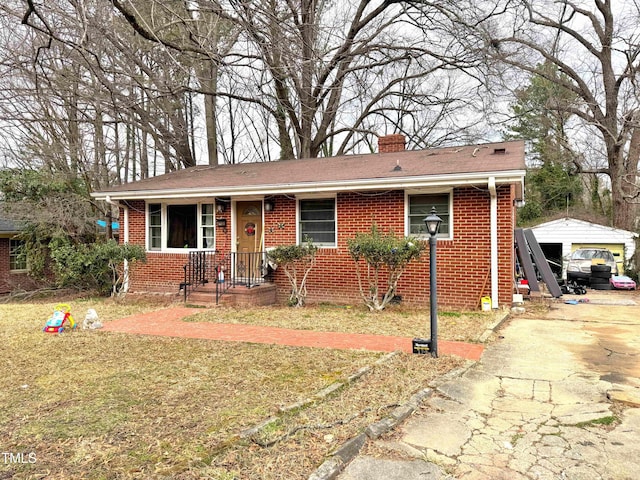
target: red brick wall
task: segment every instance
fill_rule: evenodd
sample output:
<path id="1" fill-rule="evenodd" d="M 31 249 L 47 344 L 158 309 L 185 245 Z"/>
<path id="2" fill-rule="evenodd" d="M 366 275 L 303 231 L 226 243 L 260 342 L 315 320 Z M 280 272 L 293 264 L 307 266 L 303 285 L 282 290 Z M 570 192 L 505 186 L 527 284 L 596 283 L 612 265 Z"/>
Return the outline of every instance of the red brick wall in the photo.
<path id="1" fill-rule="evenodd" d="M 147 263 L 136 262 L 130 270 L 130 290 L 134 292 L 150 292 L 165 293 L 178 292 L 180 283 L 184 280 L 183 266 L 187 261 L 188 254 L 147 251 Z M 129 244 L 146 245 L 146 226 L 145 213 L 146 205 L 143 200 L 127 201 L 129 225 Z M 123 227 L 124 233 L 124 212 L 121 208 L 120 215 L 120 223 Z M 123 233 L 119 239 L 121 243 L 125 241 Z"/>
<path id="2" fill-rule="evenodd" d="M 188 252 L 182 253 L 169 253 L 154 251 L 146 251 L 147 259 L 146 263 L 137 262 L 130 271 L 130 291 L 137 292 L 178 293 L 180 284 L 184 279 L 184 273 L 183 266 L 188 262 Z M 146 206 L 144 200 L 127 201 L 129 209 L 129 244 L 145 245 L 146 227 L 145 212 Z M 226 210 L 222 213 L 216 213 L 216 218 L 227 218 L 227 233 L 221 228 L 217 229 L 217 235 L 216 240 L 218 249 L 228 253 L 231 239 L 230 232 L 230 209 L 227 204 Z M 124 211 L 120 210 L 120 224 L 124 226 Z M 120 238 L 120 242 L 124 242 L 124 233 Z"/>
<path id="3" fill-rule="evenodd" d="M 482 294 L 491 295 L 489 190 L 470 187 L 455 189 L 453 195 L 453 226 L 454 236 L 452 240 L 437 240 L 438 301 L 442 305 L 456 307 L 477 308 Z M 360 302 L 355 266 L 347 250 L 347 240 L 354 237 L 357 232 L 368 232 L 373 222 L 385 231 L 392 230 L 398 235 L 404 235 L 404 193 L 399 191 L 368 194 L 342 193 L 337 195 L 338 247 L 319 249 L 317 263 L 308 280 L 309 302 L 325 301 L 351 303 Z M 148 262 L 134 267 L 132 274 L 132 290 L 176 292 L 183 277 L 182 267 L 186 262 L 187 254 L 147 252 Z M 513 231 L 515 227 L 515 213 L 513 208 L 514 188 L 509 186 L 498 186 L 499 304 L 510 304 L 512 300 L 513 268 Z M 296 199 L 276 195 L 272 200 L 275 206 L 273 212 L 265 212 L 265 247 L 296 243 Z M 411 264 L 399 282 L 397 293 L 408 304 L 428 305 L 429 296 L 429 251 L 427 247 L 421 259 Z M 144 201 L 129 202 L 130 243 L 144 244 Z M 218 249 L 226 253 L 231 245 L 230 208 L 215 216 L 227 218 L 227 233 L 218 228 L 216 240 Z M 279 301 L 286 302 L 289 292 L 289 285 L 281 269 L 275 273 Z"/>
<path id="4" fill-rule="evenodd" d="M 479 307 L 481 295 L 491 295 L 490 262 L 490 246 L 489 191 L 472 188 L 455 189 L 453 196 L 454 239 L 437 241 L 438 302 L 443 305 L 471 308 Z M 319 251 L 317 263 L 309 277 L 308 284 L 309 301 L 360 302 L 355 266 L 347 250 L 347 240 L 354 237 L 357 232 L 368 232 L 373 222 L 384 231 L 391 230 L 401 236 L 404 232 L 404 194 L 401 190 L 379 195 L 360 195 L 353 193 L 339 194 L 337 198 L 338 222 L 338 248 L 324 248 Z M 513 229 L 515 228 L 512 187 L 501 187 L 498 191 L 498 214 L 500 226 L 498 232 L 499 254 L 499 304 L 507 304 L 512 302 L 513 266 Z M 397 292 L 407 303 L 425 305 L 429 302 L 429 251 L 428 246 L 420 260 L 412 263 L 399 281 Z M 277 239 L 266 235 L 266 247 L 295 242 L 295 224 L 284 227 L 288 235 L 279 232 Z M 284 302 L 288 297 L 289 290 L 287 280 L 282 272 L 276 272 L 276 281 L 279 286 L 279 299 Z M 287 214 L 295 219 L 295 200 L 287 200 Z"/>
<path id="5" fill-rule="evenodd" d="M 129 220 L 129 226 L 128 231 L 130 244 L 145 245 L 145 237 L 146 233 L 145 226 L 145 211 L 146 205 L 144 201 L 137 200 L 128 202 Z M 121 234 L 119 236 L 119 241 L 124 243 L 124 212 L 121 208 L 120 213 Z"/>
<path id="6" fill-rule="evenodd" d="M 0 238 L 0 293 L 6 293 L 10 291 L 9 284 L 9 248 L 10 242 L 8 238 Z"/>

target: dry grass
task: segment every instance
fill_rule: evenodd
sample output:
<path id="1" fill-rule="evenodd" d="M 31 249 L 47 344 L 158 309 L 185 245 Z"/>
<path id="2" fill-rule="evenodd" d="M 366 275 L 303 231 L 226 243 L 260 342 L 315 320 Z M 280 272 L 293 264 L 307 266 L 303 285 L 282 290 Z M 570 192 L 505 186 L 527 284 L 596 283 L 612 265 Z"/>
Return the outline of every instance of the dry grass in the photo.
<path id="1" fill-rule="evenodd" d="M 270 307 L 255 307 L 251 309 L 218 308 L 204 311 L 185 319 L 189 321 L 249 324 L 318 331 L 375 334 L 412 337 L 423 337 L 429 335 L 429 310 L 395 306 L 379 313 L 371 313 L 363 306 L 348 306 L 328 304 L 321 304 L 300 309 L 294 308 Z M 455 341 L 475 342 L 490 324 L 496 321 L 504 312 L 456 311 L 440 310 L 438 314 L 438 334 L 441 339 Z"/>
<path id="2" fill-rule="evenodd" d="M 135 336 L 80 330 L 59 335 L 44 334 L 41 329 L 57 302 L 0 305 L 0 360 L 5 367 L 0 382 L 0 451 L 15 454 L 35 454 L 35 463 L 0 462 L 0 478 L 66 479 L 141 478 L 286 479 L 306 478 L 331 451 L 386 414 L 391 406 L 402 403 L 436 377 L 462 364 L 456 357 L 431 358 L 424 356 L 398 354 L 332 395 L 284 414 L 278 408 L 314 397 L 317 392 L 382 358 L 374 352 L 327 350 L 195 340 Z M 306 309 L 209 310 L 190 320 L 251 323 L 323 330 L 354 331 L 400 335 L 426 334 L 427 312 L 401 310 L 375 315 L 359 309 L 322 306 Z M 104 321 L 158 308 L 157 301 L 120 303 L 96 299 L 75 299 L 70 302 L 79 321 L 88 307 L 95 308 Z M 473 338 L 489 318 L 442 313 L 440 326 L 442 338 Z M 274 415 L 277 420 L 251 438 L 238 438 L 242 431 Z"/>

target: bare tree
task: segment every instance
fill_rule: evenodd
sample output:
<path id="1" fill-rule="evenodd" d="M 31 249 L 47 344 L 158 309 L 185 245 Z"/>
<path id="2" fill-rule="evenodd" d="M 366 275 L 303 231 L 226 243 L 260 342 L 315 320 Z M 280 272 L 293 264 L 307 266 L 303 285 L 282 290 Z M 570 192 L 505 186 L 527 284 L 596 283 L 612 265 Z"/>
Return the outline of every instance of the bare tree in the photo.
<path id="1" fill-rule="evenodd" d="M 330 154 L 338 154 L 360 149 L 359 144 L 370 144 L 370 138 L 387 130 L 405 132 L 416 145 L 431 143 L 423 128 L 429 119 L 436 120 L 453 117 L 453 110 L 465 104 L 460 97 L 448 96 L 453 92 L 450 76 L 436 74 L 446 69 L 446 62 L 436 57 L 429 47 L 409 24 L 399 1 L 391 0 L 372 2 L 363 0 L 353 4 L 311 0 L 280 2 L 272 0 L 228 0 L 232 11 L 228 17 L 242 26 L 245 51 L 236 50 L 247 72 L 254 72 L 253 77 L 246 77 L 246 91 L 257 90 L 261 95 L 245 98 L 270 112 L 276 126 L 281 159 L 299 158 Z"/>
<path id="2" fill-rule="evenodd" d="M 135 33 L 139 35 L 146 41 L 159 46 L 179 64 L 190 72 L 188 81 L 182 81 L 178 78 L 173 78 L 173 88 L 178 91 L 201 93 L 203 101 L 208 163 L 214 165 L 218 163 L 218 109 L 217 105 L 220 65 L 224 56 L 235 42 L 237 33 L 233 24 L 222 17 L 218 3 L 205 0 L 191 0 L 122 2 L 117 0 L 109 0 L 114 8 L 133 29 Z"/>
<path id="3" fill-rule="evenodd" d="M 126 181 L 194 164 L 199 114 L 203 115 L 209 163 L 230 162 L 311 157 L 374 150 L 377 135 L 402 131 L 409 139 L 409 146 L 426 147 L 476 139 L 482 96 L 477 94 L 478 81 L 467 75 L 464 62 L 450 52 L 451 35 L 446 29 L 446 8 L 431 8 L 422 16 L 441 29 L 428 35 L 415 28 L 417 21 L 400 0 L 361 0 L 355 4 L 317 0 L 280 1 L 276 0 L 183 0 L 87 1 L 55 0 L 44 4 L 27 0 L 10 0 L 1 10 L 28 27 L 27 38 L 33 50 L 20 57 L 29 86 L 22 93 L 26 97 L 47 84 L 53 99 L 60 92 L 74 111 L 64 113 L 57 107 L 58 121 L 84 127 L 74 136 L 69 128 L 65 164 L 74 165 L 75 146 L 97 148 L 100 161 L 93 160 L 92 171 L 100 164 L 110 172 L 101 174 L 98 183 Z M 65 76 L 50 60 L 55 55 L 68 61 L 78 73 Z M 152 157 L 158 155 L 165 165 L 156 166 Z"/>
<path id="4" fill-rule="evenodd" d="M 581 153 L 573 160 L 580 172 L 606 175 L 610 181 L 613 211 L 612 220 L 614 226 L 633 230 L 637 228 L 636 209 L 632 199 L 637 198 L 638 168 L 640 149 L 640 100 L 637 79 L 640 69 L 640 5 L 636 2 L 617 2 L 613 0 L 524 0 L 471 2 L 464 0 L 448 11 L 452 28 L 466 33 L 457 36 L 459 48 L 478 60 L 477 71 L 489 75 L 493 82 L 494 93 L 505 92 L 511 95 L 514 89 L 528 82 L 529 77 L 536 74 L 574 94 L 578 100 L 570 105 L 560 104 L 548 107 L 573 116 L 576 120 L 569 136 L 574 143 L 572 150 Z M 538 67 L 543 64 L 555 67 L 541 72 Z M 421 9 L 426 2 L 415 2 Z"/>
<path id="5" fill-rule="evenodd" d="M 191 110 L 191 91 L 204 91 L 209 99 L 203 105 L 209 142 L 209 163 L 217 163 L 215 103 L 216 62 L 209 51 L 190 47 L 198 39 L 206 39 L 211 44 L 212 34 L 220 31 L 214 20 L 195 9 L 197 2 L 163 2 L 164 9 L 137 9 L 142 24 L 155 27 L 163 32 L 172 31 L 171 35 L 181 43 L 181 50 L 170 49 L 161 42 L 148 40 L 131 29 L 130 25 L 109 3 L 56 1 L 43 4 L 15 0 L 1 6 L 6 23 L 24 40 L 21 48 L 8 48 L 4 62 L 13 72 L 5 81 L 14 81 L 18 71 L 21 79 L 4 91 L 6 102 L 4 108 L 11 109 L 10 97 L 19 92 L 25 102 L 31 102 L 39 94 L 44 98 L 66 97 L 64 101 L 54 100 L 57 122 L 67 122 L 68 157 L 66 162 L 72 170 L 77 170 L 76 147 L 97 146 L 103 158 L 100 163 L 115 170 L 120 175 L 136 172 L 137 177 L 118 176 L 116 182 L 147 176 L 150 172 L 165 171 L 196 165 L 193 143 L 195 109 Z M 101 132 L 91 141 L 83 141 L 78 131 L 73 139 L 73 131 L 84 125 L 89 129 L 95 127 Z M 32 122 L 33 126 L 47 122 L 46 118 L 19 118 L 9 112 L 2 114 L 0 104 L 0 116 L 15 122 Z M 149 148 L 161 153 L 165 166 L 150 167 L 148 163 Z M 102 174 L 94 187 L 115 180 Z M 139 160 L 143 165 L 128 165 L 132 159 Z M 120 158 L 121 151 L 132 157 Z M 89 112 L 100 112 L 99 119 Z M 67 106 L 63 113 L 59 105 Z"/>
<path id="6" fill-rule="evenodd" d="M 231 135 L 256 129 L 258 125 L 266 127 L 252 135 L 246 134 L 244 144 L 234 136 L 220 140 L 225 161 L 271 159 L 271 145 L 279 146 L 279 158 L 286 159 L 345 153 L 367 149 L 377 135 L 391 131 L 406 133 L 412 145 L 425 146 L 470 138 L 476 118 L 455 114 L 462 108 L 469 109 L 474 100 L 471 88 L 461 89 L 445 69 L 454 70 L 450 60 L 441 54 L 447 39 L 440 38 L 436 49 L 432 49 L 433 39 L 427 40 L 411 25 L 400 0 L 360 1 L 356 3 L 307 0 L 288 2 L 273 0 L 228 0 L 219 2 L 188 2 L 193 16 L 209 15 L 234 33 L 235 44 L 227 42 L 224 49 L 206 42 L 170 2 L 125 2 L 111 0 L 112 4 L 142 37 L 175 52 L 210 59 L 225 88 L 211 85 L 205 90 L 224 103 L 224 131 Z M 149 16 L 140 8 L 145 3 L 147 10 L 167 12 L 166 19 L 152 24 L 143 20 Z M 176 35 L 176 25 L 187 26 L 188 36 Z M 241 111 L 235 118 L 239 124 L 229 122 L 231 115 Z M 154 13 L 153 19 L 163 18 L 161 14 Z"/>

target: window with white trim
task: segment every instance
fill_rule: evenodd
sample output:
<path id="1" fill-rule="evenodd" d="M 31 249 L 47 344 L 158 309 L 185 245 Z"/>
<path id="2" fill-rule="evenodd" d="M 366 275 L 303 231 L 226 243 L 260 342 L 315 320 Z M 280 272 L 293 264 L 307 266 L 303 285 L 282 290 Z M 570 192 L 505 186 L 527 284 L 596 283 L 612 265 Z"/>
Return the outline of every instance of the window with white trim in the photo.
<path id="1" fill-rule="evenodd" d="M 442 219 L 438 235 L 438 237 L 449 238 L 451 235 L 451 195 L 448 193 L 440 194 L 420 194 L 408 195 L 408 215 L 409 235 L 418 236 L 429 236 L 424 222 L 424 218 L 430 215 L 432 208 L 435 207 L 437 215 Z"/>
<path id="2" fill-rule="evenodd" d="M 336 246 L 336 202 L 335 198 L 324 198 L 322 199 L 303 199 L 299 200 L 299 240 L 302 243 L 309 239 L 316 245 L 321 246 Z"/>
<path id="3" fill-rule="evenodd" d="M 205 249 L 213 249 L 215 242 L 215 213 L 213 204 L 201 204 L 201 225 L 202 247 Z"/>
<path id="4" fill-rule="evenodd" d="M 215 238 L 215 211 L 213 203 L 197 204 L 172 204 L 150 203 L 148 207 L 147 216 L 148 220 L 147 243 L 149 250 L 177 249 L 214 248 Z"/>
<path id="5" fill-rule="evenodd" d="M 162 247 L 162 208 L 161 204 L 149 204 L 148 216 L 149 220 L 148 223 L 149 227 L 148 234 L 148 240 L 149 250 L 160 250 Z"/>
<path id="6" fill-rule="evenodd" d="M 23 240 L 15 239 L 10 239 L 9 252 L 9 269 L 16 272 L 28 270 L 27 259 L 24 250 L 25 243 Z"/>

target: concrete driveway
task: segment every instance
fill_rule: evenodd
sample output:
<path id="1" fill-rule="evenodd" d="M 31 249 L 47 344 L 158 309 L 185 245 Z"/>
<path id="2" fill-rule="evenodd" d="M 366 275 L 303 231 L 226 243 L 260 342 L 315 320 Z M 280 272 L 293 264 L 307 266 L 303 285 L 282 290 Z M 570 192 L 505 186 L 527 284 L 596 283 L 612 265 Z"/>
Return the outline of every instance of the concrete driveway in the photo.
<path id="1" fill-rule="evenodd" d="M 495 341 L 488 346 L 480 361 L 454 378 L 444 379 L 433 387 L 433 393 L 418 411 L 392 433 L 369 442 L 339 476 L 341 480 L 366 480 L 454 479 L 477 480 L 515 479 L 624 480 L 640 478 L 640 299 L 635 292 L 589 292 L 586 296 L 590 303 L 566 304 L 562 301 L 580 298 L 567 296 L 546 312 L 531 307 L 524 315 L 513 317 L 497 332 Z"/>
<path id="2" fill-rule="evenodd" d="M 562 303 L 553 304 L 551 310 L 544 318 L 551 320 L 570 322 L 575 321 L 580 323 L 581 333 L 586 343 L 568 342 L 565 347 L 585 364 L 585 368 L 600 375 L 602 380 L 616 384 L 624 384 L 640 388 L 640 306 L 640 296 L 637 292 L 613 292 L 595 294 L 591 292 L 586 296 L 591 303 L 574 305 Z"/>

